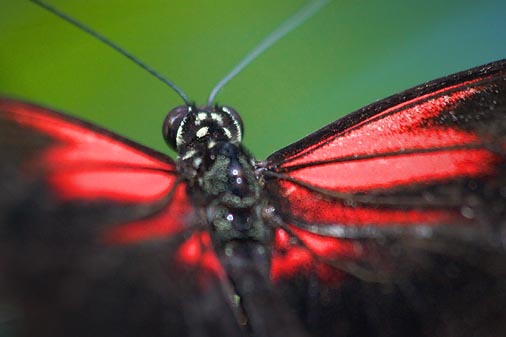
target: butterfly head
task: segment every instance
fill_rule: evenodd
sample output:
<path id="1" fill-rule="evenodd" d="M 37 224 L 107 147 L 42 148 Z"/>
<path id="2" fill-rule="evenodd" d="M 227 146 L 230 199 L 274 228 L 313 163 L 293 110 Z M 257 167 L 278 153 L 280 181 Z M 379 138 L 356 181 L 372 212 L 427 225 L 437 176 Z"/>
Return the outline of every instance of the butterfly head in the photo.
<path id="1" fill-rule="evenodd" d="M 217 142 L 230 142 L 236 144 L 241 142 L 243 134 L 243 124 L 238 112 L 228 107 L 210 106 L 199 108 L 194 106 L 182 105 L 171 110 L 166 117 L 163 126 L 163 135 L 165 140 L 170 147 L 179 152 L 186 147 L 190 147 L 197 144 L 207 144 L 207 148 L 212 148 Z"/>

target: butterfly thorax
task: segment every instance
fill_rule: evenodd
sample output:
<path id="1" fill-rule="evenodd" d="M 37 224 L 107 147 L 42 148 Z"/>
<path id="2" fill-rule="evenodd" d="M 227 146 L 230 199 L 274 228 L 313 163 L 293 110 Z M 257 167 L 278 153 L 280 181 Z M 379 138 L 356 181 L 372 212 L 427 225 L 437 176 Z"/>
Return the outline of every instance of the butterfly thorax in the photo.
<path id="1" fill-rule="evenodd" d="M 206 223 L 210 226 L 214 244 L 218 247 L 226 247 L 231 241 L 250 241 L 268 244 L 272 236 L 271 230 L 266 225 L 262 215 L 267 206 L 262 187 L 255 174 L 254 159 L 241 143 L 243 130 L 241 120 L 235 111 L 226 107 L 210 107 L 200 108 L 180 106 L 170 112 L 164 125 L 164 134 L 169 143 L 178 150 L 178 169 L 187 182 L 189 196 L 194 204 L 204 210 Z"/>

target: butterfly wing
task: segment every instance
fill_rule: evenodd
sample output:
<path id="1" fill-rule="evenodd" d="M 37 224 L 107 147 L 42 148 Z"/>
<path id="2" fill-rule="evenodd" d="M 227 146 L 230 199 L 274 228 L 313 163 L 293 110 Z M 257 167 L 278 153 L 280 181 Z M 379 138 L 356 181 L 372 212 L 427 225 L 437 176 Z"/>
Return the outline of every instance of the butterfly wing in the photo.
<path id="1" fill-rule="evenodd" d="M 295 307 L 312 331 L 342 336 L 444 336 L 503 335 L 506 330 L 503 307 L 506 302 L 506 275 L 503 243 L 506 215 L 506 61 L 500 61 L 424 84 L 368 106 L 271 155 L 261 166 L 279 222 L 271 276 Z"/>
<path id="2" fill-rule="evenodd" d="M 19 311 L 17 329 L 28 336 L 163 336 L 168 335 L 191 336 L 240 336 L 241 332 L 229 302 L 231 295 L 210 245 L 209 236 L 194 226 L 194 210 L 188 201 L 185 184 L 180 181 L 174 163 L 167 157 L 90 124 L 44 108 L 10 99 L 1 99 L 0 104 L 0 151 L 2 158 L 0 169 L 0 299 Z"/>

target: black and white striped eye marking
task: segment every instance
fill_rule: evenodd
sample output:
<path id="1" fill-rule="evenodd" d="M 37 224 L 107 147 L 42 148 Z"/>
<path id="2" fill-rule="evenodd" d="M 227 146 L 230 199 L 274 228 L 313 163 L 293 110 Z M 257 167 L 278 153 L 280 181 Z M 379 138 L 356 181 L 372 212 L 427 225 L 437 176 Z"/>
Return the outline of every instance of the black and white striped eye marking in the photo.
<path id="1" fill-rule="evenodd" d="M 237 144 L 241 142 L 243 134 L 243 123 L 238 113 L 234 110 L 228 107 L 206 107 L 198 109 L 194 107 L 184 105 L 175 108 L 169 112 L 164 122 L 163 131 L 164 138 L 169 145 L 178 152 L 184 147 L 190 146 L 195 143 L 207 143 L 208 148 L 212 148 L 218 142 L 226 141 Z"/>

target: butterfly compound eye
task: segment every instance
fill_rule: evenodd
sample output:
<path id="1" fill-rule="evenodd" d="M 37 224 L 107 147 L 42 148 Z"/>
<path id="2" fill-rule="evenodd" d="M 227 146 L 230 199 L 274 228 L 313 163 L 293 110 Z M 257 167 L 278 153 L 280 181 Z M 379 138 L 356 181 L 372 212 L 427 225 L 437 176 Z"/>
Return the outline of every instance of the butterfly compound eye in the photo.
<path id="1" fill-rule="evenodd" d="M 183 121 L 188 115 L 191 111 L 191 107 L 184 105 L 175 108 L 170 111 L 167 115 L 164 121 L 162 133 L 165 140 L 168 145 L 173 149 L 177 151 L 178 145 L 178 131 L 182 125 Z"/>
<path id="2" fill-rule="evenodd" d="M 235 137 L 238 142 L 240 142 L 243 136 L 244 132 L 243 122 L 238 112 L 235 110 L 227 106 L 224 106 L 220 109 L 227 114 L 228 114 L 231 120 L 230 122 L 230 126 L 234 126 L 236 133 Z"/>

